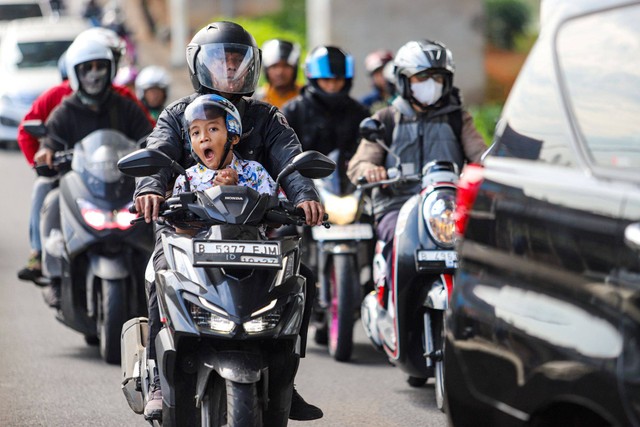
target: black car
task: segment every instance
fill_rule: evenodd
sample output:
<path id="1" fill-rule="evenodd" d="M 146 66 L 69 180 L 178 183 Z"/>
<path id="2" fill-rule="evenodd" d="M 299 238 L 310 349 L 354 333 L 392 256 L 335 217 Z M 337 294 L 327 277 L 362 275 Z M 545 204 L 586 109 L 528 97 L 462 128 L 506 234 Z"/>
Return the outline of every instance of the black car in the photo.
<path id="1" fill-rule="evenodd" d="M 496 128 L 496 138 L 480 165 L 466 171 L 459 187 L 460 264 L 447 318 L 447 340 L 445 350 L 445 380 L 449 419 L 454 426 L 640 426 L 640 24 L 640 2 L 617 0 L 554 0 L 552 7 L 544 7 L 540 35 L 512 90 Z"/>

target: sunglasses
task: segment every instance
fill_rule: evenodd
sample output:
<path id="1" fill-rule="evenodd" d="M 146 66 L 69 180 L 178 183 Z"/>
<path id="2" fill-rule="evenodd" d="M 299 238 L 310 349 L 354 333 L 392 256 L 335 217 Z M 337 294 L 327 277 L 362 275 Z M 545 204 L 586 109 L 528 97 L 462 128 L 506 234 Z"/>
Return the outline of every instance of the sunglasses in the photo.
<path id="1" fill-rule="evenodd" d="M 99 72 L 107 70 L 109 66 L 109 62 L 104 60 L 98 60 L 94 61 L 86 62 L 78 65 L 78 71 L 83 74 L 87 73 L 93 70 Z"/>

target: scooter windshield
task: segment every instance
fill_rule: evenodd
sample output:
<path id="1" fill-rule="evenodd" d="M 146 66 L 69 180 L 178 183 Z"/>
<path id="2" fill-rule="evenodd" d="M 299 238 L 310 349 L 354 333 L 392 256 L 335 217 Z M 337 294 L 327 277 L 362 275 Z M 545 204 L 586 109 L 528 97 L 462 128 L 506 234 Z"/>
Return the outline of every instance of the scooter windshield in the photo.
<path id="1" fill-rule="evenodd" d="M 117 169 L 117 163 L 120 158 L 136 149 L 136 143 L 117 131 L 109 129 L 103 129 L 92 132 L 75 145 L 72 164 L 72 170 L 80 174 L 92 193 L 97 196 L 104 196 L 107 192 L 114 191 L 114 187 L 124 183 L 124 175 Z"/>

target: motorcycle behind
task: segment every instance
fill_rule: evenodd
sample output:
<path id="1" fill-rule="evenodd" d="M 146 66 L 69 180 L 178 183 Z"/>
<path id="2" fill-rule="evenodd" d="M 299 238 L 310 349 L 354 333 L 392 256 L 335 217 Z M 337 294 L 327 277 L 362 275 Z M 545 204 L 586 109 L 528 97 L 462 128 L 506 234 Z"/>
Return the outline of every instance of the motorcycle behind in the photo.
<path id="1" fill-rule="evenodd" d="M 305 227 L 304 240 L 307 251 L 305 263 L 313 269 L 318 279 L 319 290 L 314 308 L 315 342 L 322 345 L 327 344 L 330 355 L 337 361 L 348 361 L 351 357 L 353 346 L 353 326 L 360 314 L 360 305 L 364 296 L 372 289 L 371 259 L 373 255 L 374 239 L 373 224 L 366 192 L 349 185 L 345 190 L 337 171 L 328 178 L 314 180 L 329 219 L 331 228 L 315 227 Z M 329 158 L 337 158 L 337 152 L 329 153 Z"/>
<path id="2" fill-rule="evenodd" d="M 129 212 L 134 188 L 134 179 L 120 173 L 117 168 L 117 160 L 136 149 L 138 145 L 119 132 L 107 128 L 90 133 L 70 150 L 56 153 L 54 165 L 61 175 L 58 186 L 47 198 L 54 201 L 42 215 L 43 253 L 43 271 L 50 281 L 59 280 L 61 288 L 60 303 L 56 318 L 67 326 L 83 334 L 87 343 L 91 345 L 99 344 L 101 357 L 108 363 L 120 363 L 120 331 L 127 318 L 146 314 L 146 300 L 144 288 L 144 268 L 153 248 L 153 229 L 147 224 L 129 224 L 134 215 Z M 38 119 L 25 123 L 25 129 L 35 136 L 55 138 Z"/>
<path id="3" fill-rule="evenodd" d="M 456 184 L 458 177 L 457 166 L 450 162 L 434 161 L 424 166 L 421 174 L 407 174 L 408 165 L 400 165 L 400 159 L 386 147 L 383 141 L 384 125 L 374 119 L 364 119 L 359 130 L 364 138 L 378 143 L 398 162 L 386 172 L 390 179 L 358 186 L 363 190 L 384 186 L 419 184 L 420 192 L 404 203 L 399 213 L 393 240 L 391 251 L 392 265 L 387 265 L 383 252 L 385 242 L 379 241 L 376 245 L 373 269 L 375 288 L 363 301 L 361 308 L 362 323 L 368 336 L 376 348 L 384 351 L 391 362 L 409 375 L 408 382 L 411 386 L 421 386 L 430 378 L 434 378 L 436 402 L 438 408 L 444 411 L 444 374 L 443 365 L 445 314 L 452 289 L 458 259 L 454 247 L 454 221 Z"/>
<path id="4" fill-rule="evenodd" d="M 304 224 L 304 212 L 285 200 L 279 200 L 277 194 L 260 194 L 251 188 L 240 186 L 216 186 L 201 192 L 188 191 L 165 201 L 160 215 L 168 227 L 162 233 L 163 248 L 170 268 L 153 273 L 153 267 L 148 268 L 147 280 L 155 280 L 161 320 L 164 324 L 155 341 L 157 361 L 147 360 L 146 342 L 148 331 L 146 318 L 132 318 L 122 328 L 122 353 L 123 391 L 132 411 L 141 414 L 148 398 L 150 379 L 159 374 L 163 395 L 162 426 L 283 426 L 287 424 L 295 374 L 301 345 L 299 334 L 303 316 L 305 296 L 305 279 L 300 274 L 300 240 L 298 236 L 267 238 L 266 226 L 299 225 Z M 185 170 L 161 152 L 141 149 L 119 161 L 120 171 L 135 176 L 145 176 L 169 167 L 183 175 Z M 277 183 L 294 171 L 311 178 L 327 177 L 335 168 L 335 163 L 319 153 L 309 151 L 296 156 L 277 178 Z M 178 233 L 176 229 L 191 229 L 192 233 Z"/>

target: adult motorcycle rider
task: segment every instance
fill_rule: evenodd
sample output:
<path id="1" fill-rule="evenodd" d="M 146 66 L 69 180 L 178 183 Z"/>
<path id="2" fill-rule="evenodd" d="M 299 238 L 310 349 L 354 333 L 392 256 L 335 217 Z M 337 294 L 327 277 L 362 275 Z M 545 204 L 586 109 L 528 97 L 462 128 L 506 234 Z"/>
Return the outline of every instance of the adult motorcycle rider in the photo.
<path id="1" fill-rule="evenodd" d="M 338 46 L 319 45 L 306 56 L 304 68 L 308 83 L 301 90 L 300 94 L 282 107 L 282 112 L 300 140 L 303 150 L 314 150 L 326 155 L 330 153 L 337 154 L 337 158 L 331 157 L 336 161 L 337 187 L 339 197 L 354 190 L 346 175 L 347 163 L 356 151 L 359 138 L 358 131 L 359 123 L 369 115 L 369 110 L 350 96 L 354 75 L 354 57 Z M 321 283 L 322 294 L 316 306 L 315 323 L 322 325 L 326 324 L 326 300 L 331 298 L 322 285 L 322 272 L 318 271 L 317 278 Z M 327 253 L 320 250 L 318 256 L 313 256 L 316 252 L 309 246 L 317 244 L 311 238 L 310 229 L 303 232 L 303 243 L 306 252 L 312 256 L 314 269 L 323 264 Z M 325 343 L 327 328 L 321 326 L 316 329 L 316 342 Z M 287 226 L 276 230 L 281 234 L 297 234 L 294 226 Z M 337 360 L 349 360 L 350 351 L 333 353 Z M 325 276 L 330 276 L 333 268 L 329 267 Z"/>
<path id="2" fill-rule="evenodd" d="M 287 40 L 279 39 L 272 39 L 266 41 L 262 46 L 262 62 L 264 75 L 266 82 L 263 86 L 257 89 L 253 97 L 256 99 L 266 102 L 280 108 L 287 102 L 299 94 L 301 87 L 296 83 L 301 49 L 299 44 Z"/>
<path id="3" fill-rule="evenodd" d="M 407 43 L 399 49 L 394 59 L 396 85 L 399 95 L 390 105 L 371 116 L 383 123 L 386 130 L 384 137 L 385 145 L 400 158 L 404 173 L 411 173 L 406 170 L 420 171 L 428 162 L 435 160 L 452 161 L 461 171 L 465 161 L 478 162 L 486 147 L 482 138 L 474 126 L 472 116 L 464 110 L 459 89 L 452 84 L 455 70 L 451 52 L 441 42 L 428 40 L 415 40 Z M 420 191 L 420 182 L 412 184 L 374 189 L 372 195 L 378 238 L 386 243 L 383 252 L 387 265 L 391 265 L 391 245 L 400 208 L 411 197 Z M 387 179 L 387 169 L 396 166 L 396 160 L 391 156 L 386 156 L 386 151 L 376 142 L 363 139 L 349 165 L 347 174 L 355 185 L 362 176 L 370 183 Z M 387 269 L 386 287 L 390 285 L 390 275 L 391 269 Z"/>
<path id="4" fill-rule="evenodd" d="M 296 132 L 304 150 L 316 150 L 326 155 L 336 149 L 340 152 L 336 168 L 344 186 L 349 186 L 346 174 L 346 168 L 349 160 L 355 152 L 358 144 L 358 128 L 361 121 L 370 115 L 367 109 L 349 95 L 352 86 L 354 74 L 354 61 L 352 56 L 339 47 L 331 46 L 318 46 L 309 53 L 305 61 L 305 74 L 309 83 L 302 88 L 300 95 L 283 105 L 282 111 L 290 125 Z"/>
<path id="5" fill-rule="evenodd" d="M 77 142 L 92 132 L 99 129 L 111 129 L 119 131 L 132 140 L 136 141 L 149 134 L 152 128 L 146 115 L 136 102 L 117 93 L 110 84 L 115 74 L 115 65 L 111 50 L 103 44 L 91 38 L 81 38 L 75 40 L 66 51 L 67 72 L 73 93 L 62 101 L 52 112 L 46 123 L 50 137 L 45 137 L 43 146 L 34 156 L 35 163 L 39 165 L 46 164 L 52 168 L 55 151 L 71 148 Z M 60 227 L 58 190 L 54 188 L 46 197 L 43 205 L 41 234 L 43 243 L 52 229 Z M 60 277 L 50 277 L 51 283 L 46 300 L 53 308 L 59 305 Z"/>
<path id="6" fill-rule="evenodd" d="M 241 26 L 232 22 L 221 21 L 209 24 L 196 33 L 186 49 L 187 63 L 191 80 L 195 93 L 173 102 L 160 114 L 155 128 L 147 140 L 147 147 L 161 151 L 187 168 L 195 163 L 184 124 L 184 111 L 189 103 L 202 94 L 212 93 L 220 95 L 232 102 L 240 112 L 244 132 L 234 151 L 245 160 L 253 160 L 263 164 L 271 176 L 277 176 L 302 149 L 293 129 L 276 107 L 250 98 L 255 90 L 260 72 L 260 53 L 254 38 Z M 157 220 L 160 206 L 164 199 L 173 175 L 169 169 L 152 176 L 138 179 L 134 196 L 137 210 L 148 222 Z M 296 172 L 285 178 L 281 184 L 289 199 L 304 210 L 308 225 L 321 225 L 324 212 L 313 183 Z M 151 283 L 148 293 L 149 301 L 149 328 L 148 357 L 155 359 L 155 339 L 161 327 L 157 302 L 155 283 Z M 294 389 L 290 414 L 290 419 L 307 420 L 320 418 L 323 414 L 320 409 L 305 402 Z M 146 419 L 161 419 L 162 413 L 161 376 L 154 379 L 145 413 Z M 303 347 L 306 340 L 306 334 L 315 287 L 311 271 L 301 267 L 301 273 L 307 280 L 307 300 L 301 332 Z M 166 266 L 160 237 L 158 237 L 153 261 L 156 271 Z M 297 370 L 299 359 L 282 362 L 290 364 L 293 376 Z"/>

